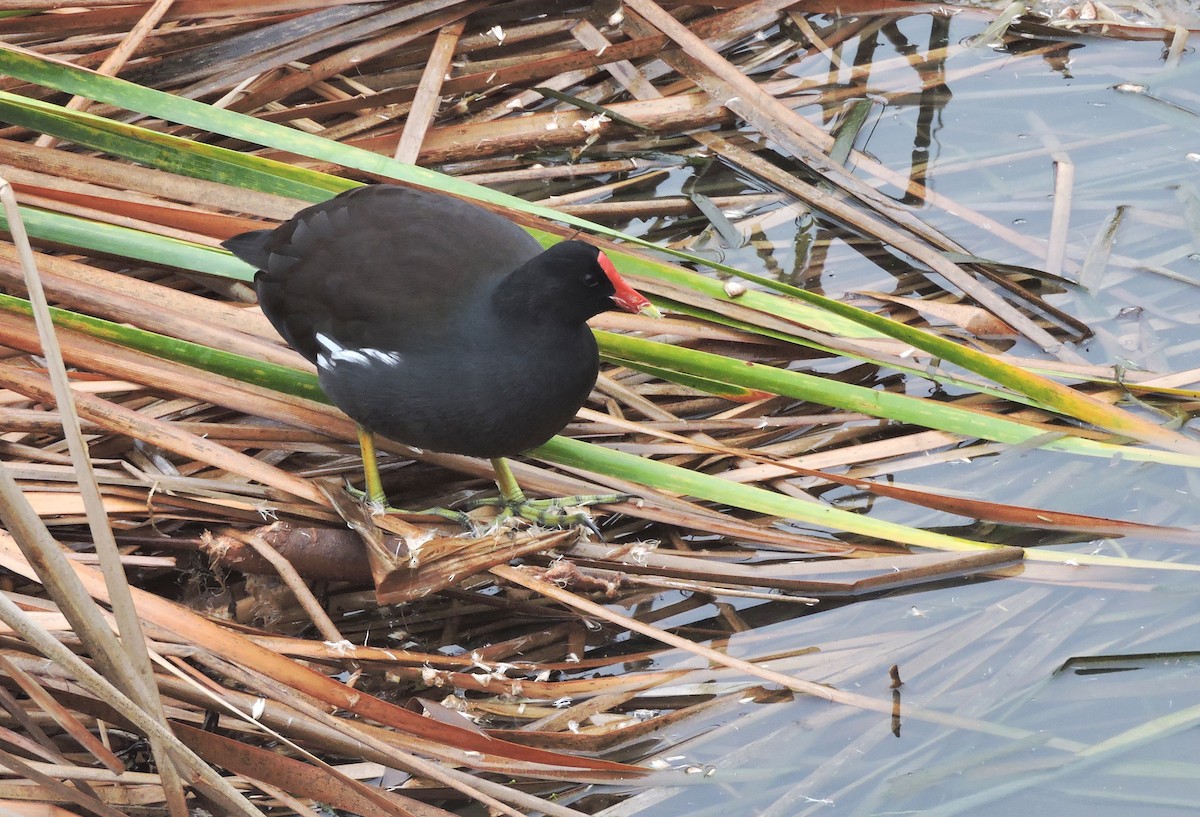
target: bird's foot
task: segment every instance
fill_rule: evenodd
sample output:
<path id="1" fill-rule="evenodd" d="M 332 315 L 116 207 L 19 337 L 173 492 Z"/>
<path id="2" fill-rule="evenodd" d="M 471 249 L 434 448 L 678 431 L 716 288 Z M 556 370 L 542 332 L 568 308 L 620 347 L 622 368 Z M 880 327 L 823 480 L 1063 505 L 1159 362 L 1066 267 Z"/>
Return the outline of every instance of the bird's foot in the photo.
<path id="1" fill-rule="evenodd" d="M 538 526 L 552 528 L 565 528 L 583 526 L 602 539 L 602 533 L 591 517 L 583 508 L 594 505 L 610 504 L 627 501 L 633 497 L 625 494 L 609 494 L 605 495 L 585 495 L 536 500 L 529 500 L 523 496 L 513 499 L 502 497 L 488 497 L 469 500 L 461 506 L 468 510 L 483 507 L 498 507 L 500 511 L 497 521 L 500 525 L 509 520 L 521 519 Z"/>
<path id="2" fill-rule="evenodd" d="M 612 504 L 631 500 L 633 496 L 625 494 L 582 495 L 534 500 L 529 500 L 522 493 L 515 497 L 502 496 L 475 498 L 461 503 L 461 509 L 436 507 L 419 510 L 402 509 L 389 506 L 385 499 L 376 498 L 347 484 L 346 491 L 371 509 L 372 513 L 435 516 L 458 524 L 468 531 L 477 534 L 485 530 L 466 512 L 483 507 L 499 508 L 499 513 L 489 529 L 496 530 L 519 520 L 545 528 L 568 528 L 580 525 L 603 539 L 600 529 L 584 508 L 594 505 Z"/>
<path id="3" fill-rule="evenodd" d="M 451 508 L 434 507 L 422 510 L 412 510 L 393 507 L 387 504 L 386 497 L 382 500 L 371 497 L 368 493 L 355 488 L 347 483 L 345 490 L 358 501 L 368 506 L 373 514 L 397 514 L 419 516 L 436 516 L 460 525 L 470 531 L 475 531 L 476 527 L 474 522 L 465 512 Z"/>

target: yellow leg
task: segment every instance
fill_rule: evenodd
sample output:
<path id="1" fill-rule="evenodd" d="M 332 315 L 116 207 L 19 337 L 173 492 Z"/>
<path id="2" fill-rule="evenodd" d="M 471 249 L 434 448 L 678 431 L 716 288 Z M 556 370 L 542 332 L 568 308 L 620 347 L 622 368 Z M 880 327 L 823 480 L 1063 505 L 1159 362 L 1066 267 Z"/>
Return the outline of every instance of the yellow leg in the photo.
<path id="1" fill-rule="evenodd" d="M 357 429 L 364 470 L 366 493 L 368 500 L 373 504 L 386 505 L 386 496 L 383 490 L 378 468 L 375 445 L 372 432 L 359 425 Z"/>
<path id="2" fill-rule="evenodd" d="M 346 490 L 361 501 L 365 500 L 376 509 L 381 509 L 385 513 L 411 513 L 425 515 L 440 516 L 470 529 L 472 525 L 470 518 L 464 513 L 452 509 L 434 508 L 418 511 L 410 511 L 390 507 L 383 489 L 379 472 L 375 445 L 372 432 L 359 425 L 357 429 L 365 479 L 365 493 L 348 486 Z"/>
<path id="3" fill-rule="evenodd" d="M 514 475 L 506 458 L 492 458 L 491 463 L 495 473 L 495 479 L 501 495 L 506 504 L 515 506 L 524 504 L 527 500 Z"/>

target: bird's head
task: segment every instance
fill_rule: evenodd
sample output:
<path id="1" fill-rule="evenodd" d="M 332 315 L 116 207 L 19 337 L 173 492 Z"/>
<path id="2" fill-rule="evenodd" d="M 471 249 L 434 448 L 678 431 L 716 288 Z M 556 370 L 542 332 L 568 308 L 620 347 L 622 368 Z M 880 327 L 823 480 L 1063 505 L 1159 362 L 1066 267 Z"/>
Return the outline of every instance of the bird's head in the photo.
<path id="1" fill-rule="evenodd" d="M 583 241 L 572 240 L 558 243 L 527 264 L 524 271 L 531 277 L 539 280 L 526 280 L 517 285 L 540 290 L 541 296 L 552 302 L 554 310 L 572 320 L 584 321 L 596 314 L 614 309 L 656 317 L 660 317 L 658 310 L 642 295 L 635 290 L 622 278 L 609 258 L 602 250 Z"/>

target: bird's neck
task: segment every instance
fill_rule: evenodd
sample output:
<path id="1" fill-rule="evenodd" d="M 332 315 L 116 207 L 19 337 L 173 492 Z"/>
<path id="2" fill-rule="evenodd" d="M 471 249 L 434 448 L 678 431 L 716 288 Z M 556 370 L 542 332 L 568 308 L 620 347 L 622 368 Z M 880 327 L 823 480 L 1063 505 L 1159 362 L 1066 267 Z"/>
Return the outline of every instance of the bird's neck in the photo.
<path id="1" fill-rule="evenodd" d="M 516 326 L 542 326 L 557 324 L 566 327 L 577 327 L 585 323 L 589 315 L 576 315 L 570 298 L 562 291 L 561 280 L 534 259 L 511 273 L 500 281 L 492 297 L 496 314 Z"/>

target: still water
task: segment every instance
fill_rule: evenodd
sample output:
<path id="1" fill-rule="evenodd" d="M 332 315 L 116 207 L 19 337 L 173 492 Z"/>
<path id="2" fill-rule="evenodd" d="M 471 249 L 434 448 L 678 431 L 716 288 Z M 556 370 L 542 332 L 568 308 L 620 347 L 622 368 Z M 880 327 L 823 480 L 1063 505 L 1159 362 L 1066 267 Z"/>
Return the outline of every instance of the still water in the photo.
<path id="1" fill-rule="evenodd" d="M 761 704 L 731 688 L 713 687 L 728 703 L 668 734 L 673 766 L 693 768 L 686 785 L 633 794 L 610 813 L 673 815 L 1058 815 L 1194 814 L 1200 807 L 1200 765 L 1195 752 L 1200 711 L 1200 580 L 1195 573 L 1080 568 L 1067 580 L 1030 569 L 1021 577 L 961 583 L 808 610 L 789 605 L 732 604 L 750 628 L 729 640 L 730 653 L 749 658 L 789 651 L 770 668 L 890 701 L 889 666 L 899 666 L 898 718 L 803 698 Z M 989 20 L 973 13 L 892 18 L 884 26 L 812 16 L 844 64 L 788 52 L 762 65 L 760 79 L 802 81 L 789 101 L 813 121 L 829 127 L 858 99 L 870 106 L 854 147 L 943 197 L 939 206 L 899 188 L 885 190 L 976 254 L 993 261 L 1058 272 L 1027 282 L 1048 303 L 1087 324 L 1087 339 L 1060 335 L 1074 363 L 1167 373 L 1200 368 L 1200 64 L 1193 48 L 1170 60 L 1161 40 L 1124 41 L 1026 26 L 1003 45 L 968 46 Z M 900 479 L 995 501 L 1195 528 L 1200 522 L 1200 475 L 1169 466 L 1078 459 L 1036 451 L 907 469 Z M 916 295 L 944 286 L 896 256 L 800 209 L 779 203 L 730 216 L 750 242 L 740 247 L 691 218 L 634 220 L 617 226 L 841 298 L 865 290 Z M 1135 538 L 1064 543 L 1017 531 L 972 528 L 971 520 L 878 499 L 868 511 L 896 521 L 1016 543 L 1200 563 L 1194 545 Z M 655 194 L 765 192 L 764 186 L 718 165 L 681 170 L 658 182 Z M 721 626 L 711 606 L 658 625 Z M 913 68 L 908 58 L 936 49 L 946 56 Z M 1018 343 L 1009 353 L 1047 359 L 1041 350 Z M 834 103 L 815 94 L 818 86 L 845 90 Z M 1057 228 L 1067 240 L 1059 258 L 1048 239 Z"/>

